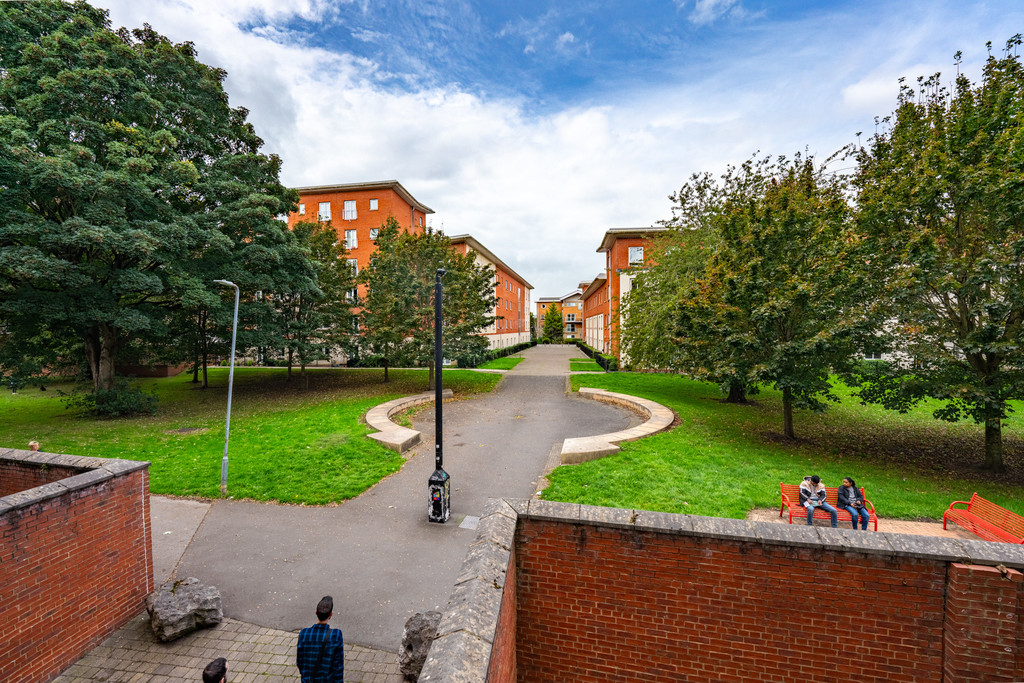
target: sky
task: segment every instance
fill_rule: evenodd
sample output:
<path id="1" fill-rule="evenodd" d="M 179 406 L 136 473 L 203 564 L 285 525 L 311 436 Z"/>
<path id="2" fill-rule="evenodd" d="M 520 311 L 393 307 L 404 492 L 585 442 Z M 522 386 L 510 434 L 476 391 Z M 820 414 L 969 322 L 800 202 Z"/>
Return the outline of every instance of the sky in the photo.
<path id="1" fill-rule="evenodd" d="M 176 42 L 192 41 L 202 62 L 227 70 L 225 85 L 233 107 L 245 107 L 268 152 L 283 159 L 282 182 L 293 187 L 397 179 L 420 202 L 435 210 L 428 223 L 450 235 L 470 233 L 533 286 L 532 298 L 565 295 L 603 271 L 604 257 L 596 252 L 607 229 L 653 225 L 672 216 L 671 196 L 694 172 L 718 173 L 759 153 L 775 156 L 809 152 L 821 161 L 849 143 L 865 143 L 895 105 L 900 80 L 941 72 L 946 83 L 955 77 L 954 53 L 963 51 L 960 69 L 978 81 L 989 41 L 997 55 L 1011 36 L 1024 31 L 1024 4 L 1017 0 L 862 0 L 823 2 L 804 0 L 564 0 L 560 2 L 421 0 L 91 0 L 109 11 L 114 27 L 149 25 Z"/>

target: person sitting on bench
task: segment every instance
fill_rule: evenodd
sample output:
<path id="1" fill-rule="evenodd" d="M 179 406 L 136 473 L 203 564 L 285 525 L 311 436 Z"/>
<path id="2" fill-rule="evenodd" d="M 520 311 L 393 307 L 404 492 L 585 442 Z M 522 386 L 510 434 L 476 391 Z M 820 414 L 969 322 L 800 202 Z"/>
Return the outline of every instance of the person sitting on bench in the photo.
<path id="1" fill-rule="evenodd" d="M 813 525 L 813 517 L 816 509 L 820 508 L 831 514 L 831 526 L 835 529 L 838 525 L 837 510 L 826 501 L 826 488 L 817 474 L 804 478 L 799 487 L 800 502 L 807 510 L 807 525 Z"/>
<path id="2" fill-rule="evenodd" d="M 847 477 L 843 479 L 843 485 L 838 489 L 837 502 L 837 508 L 844 509 L 850 514 L 853 529 L 857 530 L 857 521 L 859 516 L 862 523 L 861 529 L 866 530 L 871 516 L 865 507 L 864 496 L 852 478 Z"/>

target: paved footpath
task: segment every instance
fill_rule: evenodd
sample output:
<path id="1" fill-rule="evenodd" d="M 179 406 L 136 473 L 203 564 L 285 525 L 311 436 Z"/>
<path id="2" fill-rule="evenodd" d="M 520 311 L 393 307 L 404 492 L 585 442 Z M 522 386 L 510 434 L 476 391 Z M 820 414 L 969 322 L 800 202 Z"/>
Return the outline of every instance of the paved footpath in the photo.
<path id="1" fill-rule="evenodd" d="M 294 681 L 294 632 L 313 623 L 315 603 L 325 594 L 333 595 L 336 607 L 332 625 L 343 629 L 347 643 L 346 681 L 399 681 L 396 657 L 406 619 L 416 612 L 444 607 L 470 542 L 475 536 L 475 522 L 488 497 L 530 497 L 556 458 L 562 439 L 622 430 L 638 421 L 628 410 L 565 395 L 569 358 L 581 355 L 574 346 L 538 346 L 524 352 L 526 359 L 506 375 L 495 391 L 468 400 L 445 403 L 444 467 L 452 477 L 452 518 L 446 525 L 427 523 L 427 480 L 434 468 L 433 409 L 422 411 L 413 425 L 424 432 L 424 442 L 408 453 L 404 467 L 357 498 L 337 506 L 314 508 L 222 500 L 212 504 L 154 498 L 152 518 L 156 580 L 193 576 L 220 589 L 227 623 L 164 646 L 154 641 L 140 616 L 57 679 L 61 683 L 93 681 L 150 681 L 190 679 L 209 660 L 223 655 L 236 664 L 230 681 Z M 128 658 L 111 654 L 117 651 L 132 653 Z"/>

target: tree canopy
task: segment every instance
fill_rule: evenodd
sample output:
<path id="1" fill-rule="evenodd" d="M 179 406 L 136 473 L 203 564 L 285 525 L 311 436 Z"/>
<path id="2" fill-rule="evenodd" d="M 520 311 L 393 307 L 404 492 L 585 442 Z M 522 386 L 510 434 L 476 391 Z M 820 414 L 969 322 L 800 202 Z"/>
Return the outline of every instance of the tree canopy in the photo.
<path id="1" fill-rule="evenodd" d="M 401 232 L 396 221 L 390 217 L 378 232 L 377 247 L 371 262 L 359 275 L 358 281 L 368 288 L 362 303 L 361 322 L 362 344 L 389 362 L 397 357 L 431 369 L 428 382 L 433 385 L 434 333 L 434 291 L 436 272 L 440 267 L 446 270 L 443 280 L 443 352 L 446 359 L 480 358 L 487 349 L 487 340 L 479 334 L 496 319 L 493 314 L 497 301 L 493 268 L 476 263 L 474 255 L 458 253 L 443 233 L 429 229 L 419 234 Z"/>
<path id="2" fill-rule="evenodd" d="M 933 414 L 939 419 L 956 420 L 966 416 L 985 425 L 985 466 L 997 471 L 1003 470 L 1001 426 L 1012 410 L 1007 401 L 1024 397 L 1024 165 L 1024 71 L 1016 49 L 1022 44 L 1019 34 L 1008 42 L 1004 56 L 987 58 L 980 84 L 959 73 L 951 89 L 943 87 L 940 75 L 918 79 L 916 88 L 902 83 L 896 111 L 881 122 L 881 129 L 858 154 L 857 184 L 860 228 L 868 235 L 874 258 L 871 264 L 891 303 L 890 322 L 879 332 L 895 358 L 893 364 L 878 364 L 875 372 L 862 374 L 861 397 L 902 411 L 927 396 L 944 402 Z"/>
<path id="3" fill-rule="evenodd" d="M 229 106 L 222 84 L 226 72 L 201 64 L 191 43 L 174 44 L 150 28 L 111 31 L 106 14 L 83 3 L 45 2 L 0 4 L 0 212 L 0 315 L 12 335 L 3 364 L 18 363 L 10 354 L 26 340 L 43 336 L 79 340 L 97 389 L 112 389 L 118 353 L 128 341 L 159 340 L 170 331 L 168 312 L 186 306 L 218 310 L 221 296 L 210 277 L 232 279 L 251 294 L 279 289 L 281 270 L 287 270 L 293 287 L 308 288 L 313 275 L 276 217 L 291 210 L 297 195 L 279 184 L 280 159 L 259 153 L 262 142 L 246 119 L 247 111 Z M 281 269 L 290 260 L 296 267 Z"/>
<path id="4" fill-rule="evenodd" d="M 563 317 L 560 308 L 554 304 L 549 304 L 548 310 L 545 313 L 543 320 L 543 331 L 542 336 L 545 341 L 549 343 L 557 343 L 563 341 L 564 331 L 564 326 Z"/>

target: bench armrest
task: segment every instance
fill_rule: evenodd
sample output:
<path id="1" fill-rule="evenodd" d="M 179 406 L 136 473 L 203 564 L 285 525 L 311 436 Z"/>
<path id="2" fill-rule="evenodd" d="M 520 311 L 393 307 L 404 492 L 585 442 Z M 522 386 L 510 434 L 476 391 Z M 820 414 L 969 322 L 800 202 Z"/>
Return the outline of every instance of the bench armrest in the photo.
<path id="1" fill-rule="evenodd" d="M 956 505 L 963 505 L 966 507 L 963 509 L 969 509 L 970 503 L 967 501 L 953 501 L 950 505 L 946 511 L 953 510 Z"/>

